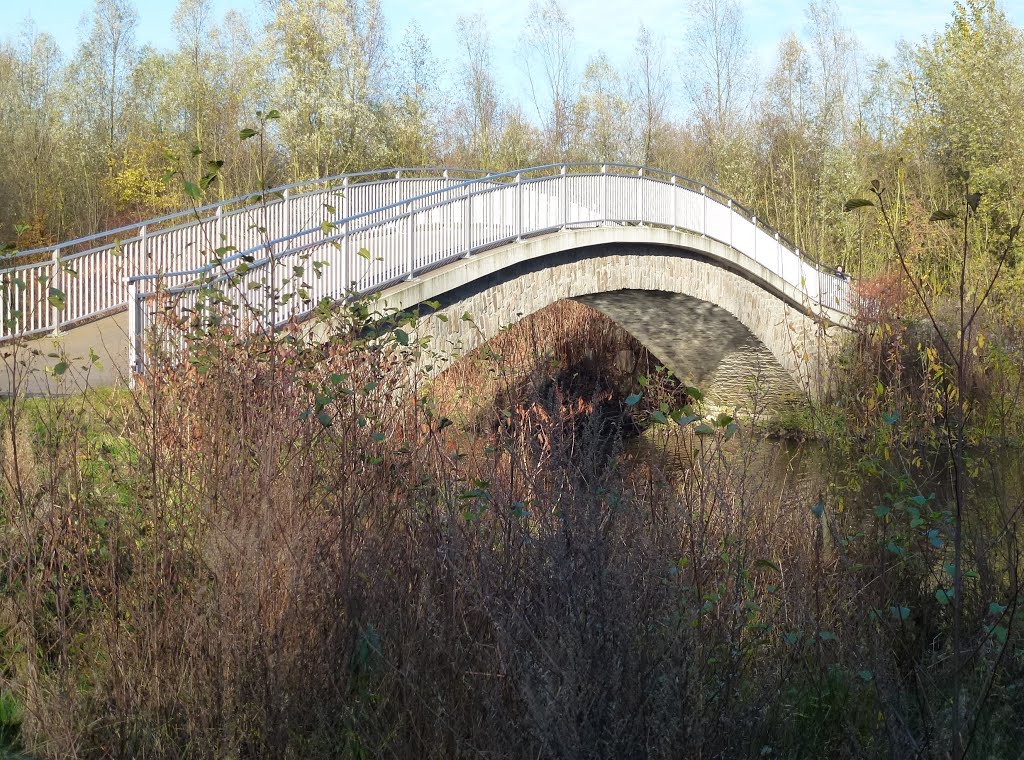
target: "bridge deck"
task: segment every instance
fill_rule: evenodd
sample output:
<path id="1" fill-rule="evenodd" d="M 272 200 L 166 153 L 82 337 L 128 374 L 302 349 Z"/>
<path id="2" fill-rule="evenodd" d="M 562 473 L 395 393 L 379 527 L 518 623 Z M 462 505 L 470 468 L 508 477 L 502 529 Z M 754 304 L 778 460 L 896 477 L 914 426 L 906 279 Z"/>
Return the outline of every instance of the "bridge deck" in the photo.
<path id="1" fill-rule="evenodd" d="M 688 180 L 645 168 L 602 165 L 560 165 L 458 180 L 446 171 L 434 176 L 354 182 L 352 177 L 310 189 L 305 187 L 263 194 L 257 204 L 201 213 L 190 223 L 175 216 L 131 229 L 131 237 L 102 236 L 20 255 L 2 273 L 5 285 L 0 339 L 43 334 L 59 327 L 67 329 L 128 305 L 127 336 L 132 371 L 143 369 L 145 336 L 151 332 L 156 300 L 177 315 L 202 313 L 212 288 L 238 303 L 247 321 L 283 321 L 309 311 L 317 302 L 384 290 L 466 256 L 565 230 L 605 227 L 682 230 L 729 247 L 738 254 L 739 266 L 760 277 L 765 270 L 793 290 L 809 311 L 848 312 L 848 283 L 817 264 L 732 200 Z M 170 351 L 180 345 L 180 336 L 163 344 Z M 293 294 L 284 306 L 280 296 Z"/>

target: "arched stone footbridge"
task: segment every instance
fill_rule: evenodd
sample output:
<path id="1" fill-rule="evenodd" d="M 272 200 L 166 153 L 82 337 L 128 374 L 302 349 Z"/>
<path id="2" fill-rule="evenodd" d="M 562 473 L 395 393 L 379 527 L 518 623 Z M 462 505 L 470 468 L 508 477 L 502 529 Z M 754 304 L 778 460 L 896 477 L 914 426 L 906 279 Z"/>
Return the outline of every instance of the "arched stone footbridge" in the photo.
<path id="1" fill-rule="evenodd" d="M 586 164 L 549 166 L 498 175 L 450 170 L 402 170 L 317 181 L 316 186 L 298 185 L 164 219 L 13 257 L 4 271 L 3 339 L 25 339 L 58 331 L 64 347 L 71 352 L 101 344 L 106 380 L 145 371 L 147 350 L 180 350 L 180 340 L 152 343 L 156 313 L 202 314 L 210 302 L 227 300 L 238 306 L 219 315 L 240 325 L 300 318 L 318 304 L 379 292 L 382 307 L 408 309 L 436 300 L 449 317 L 471 313 L 474 320 L 425 318 L 420 328 L 454 350 L 466 351 L 495 335 L 500 328 L 561 298 L 585 298 L 620 321 L 628 321 L 623 296 L 599 296 L 627 291 L 673 294 L 681 315 L 711 310 L 723 318 L 683 325 L 653 352 L 685 378 L 694 356 L 713 357 L 742 342 L 726 316 L 748 329 L 792 376 L 813 387 L 819 385 L 823 342 L 850 325 L 848 283 L 814 262 L 738 204 L 699 184 L 673 175 L 637 167 Z"/>
<path id="2" fill-rule="evenodd" d="M 732 247 L 686 231 L 632 226 L 568 230 L 457 261 L 420 278 L 392 286 L 382 293 L 381 311 L 419 309 L 424 316 L 418 331 L 420 336 L 430 335 L 434 348 L 457 357 L 487 342 L 505 327 L 561 299 L 576 299 L 600 309 L 626 329 L 680 377 L 697 386 L 713 376 L 726 358 L 738 350 L 766 349 L 774 361 L 768 372 L 780 367 L 799 388 L 818 392 L 826 368 L 827 356 L 849 318 L 837 310 L 809 313 L 804 295 L 764 267 L 754 275 Z M 421 307 L 427 300 L 441 304 L 436 311 Z M 460 318 L 468 312 L 472 321 Z"/>

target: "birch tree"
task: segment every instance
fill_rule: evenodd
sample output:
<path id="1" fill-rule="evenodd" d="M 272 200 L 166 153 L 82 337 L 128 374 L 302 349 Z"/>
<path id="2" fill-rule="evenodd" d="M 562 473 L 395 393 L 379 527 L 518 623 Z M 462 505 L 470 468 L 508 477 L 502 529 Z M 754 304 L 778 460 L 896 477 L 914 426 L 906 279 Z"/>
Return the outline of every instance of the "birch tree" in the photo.
<path id="1" fill-rule="evenodd" d="M 495 157 L 500 103 L 492 68 L 492 42 L 485 18 L 479 14 L 458 17 L 456 31 L 460 42 L 461 94 L 459 107 L 460 121 L 464 126 L 460 131 L 464 151 L 467 155 L 467 163 L 474 166 L 491 167 Z"/>
<path id="2" fill-rule="evenodd" d="M 557 0 L 533 0 L 520 43 L 534 108 L 544 131 L 545 138 L 546 158 L 553 161 L 564 160 L 568 153 L 570 139 L 572 108 L 575 97 L 576 82 L 572 70 L 572 60 L 575 44 L 573 24 Z"/>
<path id="3" fill-rule="evenodd" d="M 668 58 L 663 41 L 653 36 L 645 26 L 641 25 L 634 48 L 634 53 L 630 68 L 630 91 L 637 123 L 636 134 L 638 144 L 636 158 L 641 164 L 650 166 L 659 164 L 661 154 L 661 144 L 667 121 L 670 92 L 670 78 L 668 66 Z"/>

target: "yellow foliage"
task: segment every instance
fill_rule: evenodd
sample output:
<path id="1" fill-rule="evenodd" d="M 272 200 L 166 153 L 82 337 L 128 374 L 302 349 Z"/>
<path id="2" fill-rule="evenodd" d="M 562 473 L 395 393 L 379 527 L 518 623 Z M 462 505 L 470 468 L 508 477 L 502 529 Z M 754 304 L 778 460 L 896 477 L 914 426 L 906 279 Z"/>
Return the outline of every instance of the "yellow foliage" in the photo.
<path id="1" fill-rule="evenodd" d="M 165 150 L 163 146 L 151 142 L 136 148 L 129 149 L 107 179 L 105 188 L 111 200 L 118 211 L 158 211 L 169 210 L 177 206 L 177 199 L 171 194 L 162 179 L 166 167 Z"/>

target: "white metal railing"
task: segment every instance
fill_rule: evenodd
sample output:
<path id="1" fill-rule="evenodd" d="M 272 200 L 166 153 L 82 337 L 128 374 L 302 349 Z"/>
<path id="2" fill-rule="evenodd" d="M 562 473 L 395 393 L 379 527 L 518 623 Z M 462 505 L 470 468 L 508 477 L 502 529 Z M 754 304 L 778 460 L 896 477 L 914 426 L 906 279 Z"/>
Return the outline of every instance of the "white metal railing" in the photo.
<path id="1" fill-rule="evenodd" d="M 466 178 L 486 175 L 480 170 L 435 168 L 395 168 L 299 182 L 75 239 L 48 247 L 22 251 L 0 257 L 0 341 L 61 330 L 128 306 L 128 281 L 136 276 L 189 271 L 208 265 L 218 248 L 250 249 L 266 239 L 280 239 L 298 230 L 309 230 L 307 237 L 294 239 L 296 244 L 312 238 L 322 222 L 388 207 L 398 201 L 461 183 Z M 168 273 L 167 284 L 183 282 Z"/>
<path id="2" fill-rule="evenodd" d="M 806 306 L 849 313 L 849 282 L 803 255 L 800 250 L 733 200 L 699 183 L 658 170 L 617 164 L 559 164 L 457 181 L 443 175 L 441 185 L 416 195 L 399 192 L 395 199 L 384 204 L 334 205 L 337 217 L 324 226 L 297 224 L 291 233 L 274 237 L 269 224 L 257 232 L 261 240 L 245 247 L 231 237 L 242 233 L 236 228 L 215 236 L 236 246 L 213 263 L 205 262 L 190 268 L 129 276 L 126 287 L 129 304 L 130 364 L 137 373 L 144 369 L 144 348 L 157 312 L 187 320 L 200 317 L 214 301 L 219 325 L 254 329 L 308 313 L 319 303 L 375 292 L 456 259 L 519 240 L 568 228 L 612 224 L 639 224 L 691 231 L 728 245 L 741 254 L 749 272 L 764 280 L 764 270 L 775 274 L 799 293 Z M 246 209 L 246 214 L 270 220 L 279 203 Z M 162 335 L 166 348 L 180 347 L 183 336 Z M 351 184 L 341 194 L 353 193 Z"/>

